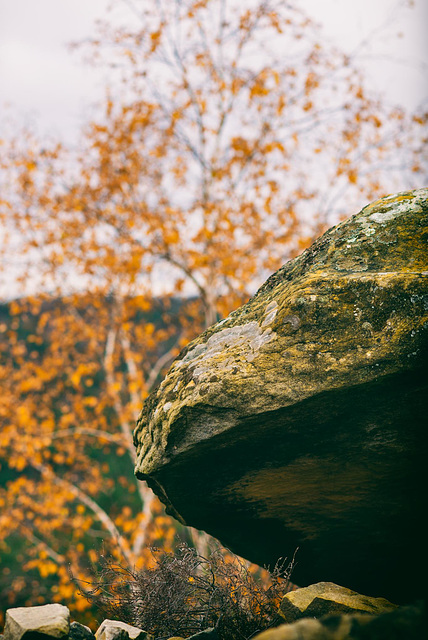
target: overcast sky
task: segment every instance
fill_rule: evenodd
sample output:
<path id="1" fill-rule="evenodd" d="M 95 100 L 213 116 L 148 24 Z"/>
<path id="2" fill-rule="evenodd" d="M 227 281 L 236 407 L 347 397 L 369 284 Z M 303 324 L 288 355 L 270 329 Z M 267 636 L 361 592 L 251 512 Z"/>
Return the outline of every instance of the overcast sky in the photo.
<path id="1" fill-rule="evenodd" d="M 38 122 L 40 132 L 50 132 L 69 142 L 75 140 L 81 124 L 90 114 L 91 105 L 102 97 L 105 83 L 100 71 L 84 65 L 79 54 L 68 51 L 67 43 L 85 38 L 93 33 L 94 20 L 105 15 L 110 0 L 0 0 L 0 108 L 3 113 L 6 105 L 13 109 L 15 120 Z M 391 16 L 396 18 L 392 25 L 378 33 L 371 50 L 365 52 L 371 56 L 363 59 L 371 85 L 387 94 L 388 100 L 413 108 L 426 97 L 428 85 L 426 38 L 428 22 L 428 0 L 416 0 L 414 9 L 397 9 L 398 0 L 296 0 L 309 14 L 322 23 L 327 37 L 350 53 L 373 29 L 377 29 Z M 2 135 L 6 133 L 2 124 L 0 115 Z M 402 31 L 402 37 L 396 37 L 398 31 Z"/>

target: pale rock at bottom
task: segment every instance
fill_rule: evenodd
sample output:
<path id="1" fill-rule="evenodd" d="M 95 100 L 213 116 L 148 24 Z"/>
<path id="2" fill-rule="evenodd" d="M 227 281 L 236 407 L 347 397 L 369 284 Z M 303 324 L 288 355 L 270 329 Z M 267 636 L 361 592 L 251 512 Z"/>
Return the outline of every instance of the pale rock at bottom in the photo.
<path id="1" fill-rule="evenodd" d="M 125 640 L 129 637 L 129 640 L 145 640 L 148 638 L 148 634 L 141 629 L 120 621 L 105 619 L 95 634 L 96 640 Z"/>
<path id="2" fill-rule="evenodd" d="M 20 607 L 7 610 L 4 631 L 4 640 L 33 640 L 33 638 L 41 640 L 41 636 L 58 639 L 68 636 L 70 624 L 70 613 L 67 607 L 60 604 L 49 604 L 45 605 L 32 607 Z"/>

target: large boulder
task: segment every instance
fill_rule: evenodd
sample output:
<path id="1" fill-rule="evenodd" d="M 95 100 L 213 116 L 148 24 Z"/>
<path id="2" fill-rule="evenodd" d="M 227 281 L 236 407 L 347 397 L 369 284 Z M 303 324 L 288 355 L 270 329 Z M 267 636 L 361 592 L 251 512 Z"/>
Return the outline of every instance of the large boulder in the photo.
<path id="1" fill-rule="evenodd" d="M 382 198 L 324 234 L 308 250 L 273 274 L 250 301 L 190 343 L 175 361 L 162 383 L 146 400 L 135 431 L 137 477 L 146 480 L 178 520 L 211 533 L 237 553 L 261 565 L 273 565 L 279 556 L 290 556 L 299 547 L 293 580 L 301 586 L 320 581 L 331 581 L 373 596 L 383 596 L 401 604 L 420 594 L 426 581 L 427 537 L 421 521 L 426 506 L 428 305 L 428 188 Z"/>

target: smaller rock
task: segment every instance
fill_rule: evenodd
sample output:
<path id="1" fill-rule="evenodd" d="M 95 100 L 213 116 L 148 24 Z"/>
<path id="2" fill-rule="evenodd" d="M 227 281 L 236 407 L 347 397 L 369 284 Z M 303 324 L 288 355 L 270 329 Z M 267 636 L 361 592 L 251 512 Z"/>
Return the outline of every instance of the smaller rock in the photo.
<path id="1" fill-rule="evenodd" d="M 120 621 L 105 619 L 96 632 L 95 636 L 96 640 L 149 640 L 149 636 L 146 631 L 142 630 L 141 629 Z"/>
<path id="2" fill-rule="evenodd" d="M 69 640 L 95 640 L 95 636 L 89 627 L 83 625 L 75 621 L 70 624 L 69 636 Z"/>
<path id="3" fill-rule="evenodd" d="M 378 614 L 393 610 L 398 606 L 383 598 L 376 598 L 363 595 L 330 582 L 321 582 L 288 593 L 283 597 L 280 607 L 280 615 L 288 622 L 292 622 L 302 618 L 318 618 L 327 614 L 362 613 Z"/>
<path id="4" fill-rule="evenodd" d="M 68 635 L 70 625 L 69 621 L 70 617 L 70 613 L 67 607 L 60 604 L 48 604 L 43 606 L 13 608 L 6 611 L 6 616 L 4 632 L 4 636 L 5 640 L 41 640 L 44 636 L 47 638 L 54 638 L 58 639 Z"/>
<path id="5" fill-rule="evenodd" d="M 414 605 L 399 608 L 379 615 L 361 614 L 328 615 L 319 620 L 312 618 L 306 618 L 290 624 L 285 624 L 254 636 L 254 640 L 393 640 L 420 640 L 427 637 L 427 620 L 425 607 L 422 602 Z"/>

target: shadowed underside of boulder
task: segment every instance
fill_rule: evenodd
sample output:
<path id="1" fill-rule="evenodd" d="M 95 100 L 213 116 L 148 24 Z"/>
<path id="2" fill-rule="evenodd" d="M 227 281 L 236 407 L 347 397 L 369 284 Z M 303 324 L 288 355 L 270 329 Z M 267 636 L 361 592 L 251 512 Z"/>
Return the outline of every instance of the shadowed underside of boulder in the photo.
<path id="1" fill-rule="evenodd" d="M 279 556 L 290 556 L 299 547 L 293 580 L 302 585 L 317 581 L 333 581 L 361 592 L 402 602 L 421 594 L 426 577 L 426 541 L 421 519 L 425 506 L 427 440 L 428 270 L 428 189 L 384 197 L 326 233 L 313 246 L 271 276 L 252 299 L 188 345 L 144 405 L 135 432 L 138 478 L 147 480 L 175 517 L 215 536 L 235 552 L 260 564 L 274 564 Z"/>

